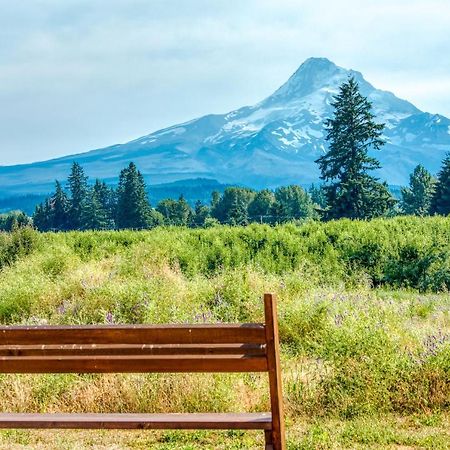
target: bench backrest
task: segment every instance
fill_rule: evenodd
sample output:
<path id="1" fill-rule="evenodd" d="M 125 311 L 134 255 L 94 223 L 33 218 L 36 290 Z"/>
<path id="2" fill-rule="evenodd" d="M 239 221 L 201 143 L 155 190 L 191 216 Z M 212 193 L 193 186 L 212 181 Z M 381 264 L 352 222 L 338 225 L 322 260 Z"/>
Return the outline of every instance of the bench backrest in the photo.
<path id="1" fill-rule="evenodd" d="M 69 373 L 154 372 L 256 372 L 267 371 L 265 326 L 256 324 L 228 325 L 211 325 L 115 326 L 90 326 L 62 327 L 56 326 L 34 327 L 0 327 L 0 371 L 4 373 Z"/>

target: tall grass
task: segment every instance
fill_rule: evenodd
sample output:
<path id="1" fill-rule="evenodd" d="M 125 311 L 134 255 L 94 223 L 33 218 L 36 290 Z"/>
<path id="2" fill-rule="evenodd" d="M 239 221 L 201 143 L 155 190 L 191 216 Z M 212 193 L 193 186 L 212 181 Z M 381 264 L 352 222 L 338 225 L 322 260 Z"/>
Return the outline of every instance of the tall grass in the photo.
<path id="1" fill-rule="evenodd" d="M 257 224 L 244 228 L 222 226 L 204 230 L 161 228 L 143 232 L 84 232 L 40 234 L 27 230 L 0 236 L 0 323 L 28 324 L 133 323 L 260 321 L 263 317 L 261 294 L 266 290 L 278 294 L 285 401 L 290 427 L 301 417 L 314 415 L 352 419 L 382 413 L 412 413 L 447 410 L 449 405 L 450 353 L 449 339 L 450 235 L 450 218 L 402 218 L 366 222 L 343 221 L 272 227 Z M 4 376 L 0 377 L 0 409 L 19 411 L 89 410 L 94 411 L 141 411 L 259 410 L 268 407 L 266 378 L 255 375 L 193 375 L 182 377 L 168 375 L 74 376 Z"/>

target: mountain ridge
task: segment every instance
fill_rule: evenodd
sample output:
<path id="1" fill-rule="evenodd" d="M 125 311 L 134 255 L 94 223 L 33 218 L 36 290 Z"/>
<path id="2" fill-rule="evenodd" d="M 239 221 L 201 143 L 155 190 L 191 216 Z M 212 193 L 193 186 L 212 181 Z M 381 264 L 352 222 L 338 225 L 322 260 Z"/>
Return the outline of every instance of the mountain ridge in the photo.
<path id="1" fill-rule="evenodd" d="M 383 180 L 396 185 L 405 184 L 414 166 L 422 162 L 432 173 L 437 171 L 446 150 L 450 148 L 450 120 L 444 116 L 423 112 L 408 101 L 399 98 L 390 92 L 377 89 L 357 71 L 344 69 L 325 58 L 309 58 L 273 93 L 254 105 L 246 106 L 224 114 L 210 114 L 156 131 L 128 142 L 86 152 L 34 163 L 0 167 L 0 196 L 25 194 L 48 190 L 55 178 L 65 179 L 74 160 L 79 161 L 89 176 L 111 180 L 131 159 L 136 163 L 149 184 L 169 183 L 185 179 L 208 178 L 227 184 L 239 184 L 259 188 L 291 183 L 304 184 L 318 181 L 319 173 L 315 161 L 326 149 L 325 135 L 323 127 L 324 120 L 332 114 L 331 102 L 340 85 L 351 75 L 359 82 L 361 92 L 372 102 L 377 121 L 386 123 L 384 135 L 387 143 L 382 150 L 372 153 L 380 160 L 383 168 L 376 173 Z"/>

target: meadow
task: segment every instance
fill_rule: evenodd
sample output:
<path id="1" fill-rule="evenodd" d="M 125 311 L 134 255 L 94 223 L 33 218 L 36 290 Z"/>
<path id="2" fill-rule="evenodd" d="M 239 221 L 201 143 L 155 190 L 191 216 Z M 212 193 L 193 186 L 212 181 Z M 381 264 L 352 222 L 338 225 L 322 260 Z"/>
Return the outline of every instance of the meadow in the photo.
<path id="1" fill-rule="evenodd" d="M 342 220 L 325 223 L 310 222 L 277 226 L 255 225 L 244 227 L 216 226 L 208 229 L 158 228 L 148 231 L 41 233 L 26 228 L 0 235 L 0 324 L 42 324 L 230 322 L 260 321 L 263 317 L 262 293 L 269 291 L 278 295 L 288 449 L 368 448 L 448 448 L 450 417 L 450 217 L 397 217 L 366 222 Z M 20 412 L 92 411 L 141 412 L 261 411 L 269 406 L 264 375 L 138 375 L 0 375 L 0 410 Z M 262 435 L 252 432 L 80 432 L 18 431 L 0 431 L 0 448 L 193 449 L 241 449 L 262 448 Z"/>

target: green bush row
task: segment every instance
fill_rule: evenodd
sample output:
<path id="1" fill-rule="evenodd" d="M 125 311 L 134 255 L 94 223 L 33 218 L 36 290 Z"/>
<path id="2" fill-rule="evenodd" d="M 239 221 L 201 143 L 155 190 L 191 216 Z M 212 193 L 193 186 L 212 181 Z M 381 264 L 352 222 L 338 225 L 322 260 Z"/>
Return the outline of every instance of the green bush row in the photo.
<path id="1" fill-rule="evenodd" d="M 224 269 L 232 269 L 250 265 L 267 273 L 278 274 L 302 270 L 310 280 L 326 284 L 343 281 L 350 283 L 366 280 L 374 286 L 386 285 L 394 287 L 404 287 L 436 292 L 450 290 L 450 217 L 397 217 L 397 218 L 366 221 L 339 220 L 326 223 L 310 222 L 298 225 L 292 224 L 271 227 L 267 225 L 252 225 L 245 227 L 232 227 L 222 226 L 198 230 L 175 227 L 139 232 L 128 231 L 112 232 L 74 232 L 61 235 L 47 234 L 46 239 L 67 245 L 82 259 L 89 260 L 119 253 L 138 246 L 144 247 L 152 258 L 160 258 L 179 268 L 187 276 L 203 275 L 210 276 Z"/>

